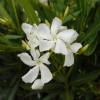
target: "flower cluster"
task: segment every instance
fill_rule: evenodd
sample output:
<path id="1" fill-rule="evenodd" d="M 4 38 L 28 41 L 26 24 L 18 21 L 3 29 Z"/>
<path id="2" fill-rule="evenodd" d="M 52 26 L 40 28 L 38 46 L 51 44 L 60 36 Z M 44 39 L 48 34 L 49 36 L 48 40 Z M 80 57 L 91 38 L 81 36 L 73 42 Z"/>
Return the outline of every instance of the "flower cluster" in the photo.
<path id="1" fill-rule="evenodd" d="M 77 51 L 83 46 L 79 43 L 73 43 L 77 38 L 78 37 L 78 33 L 75 30 L 71 29 L 67 29 L 67 27 L 66 26 L 62 26 L 62 22 L 59 18 L 55 17 L 52 22 L 51 27 L 48 25 L 44 23 L 39 24 L 38 26 L 34 24 L 35 25 L 32 25 L 25 23 L 22 24 L 22 28 L 26 35 L 27 39 L 27 49 L 29 49 L 30 54 L 24 52 L 20 54 L 18 54 L 18 56 L 22 61 L 22 62 L 31 67 L 31 68 L 23 77 L 22 75 L 22 80 L 26 83 L 33 83 L 32 85 L 32 89 L 42 89 L 44 85 L 45 84 L 52 80 L 53 76 L 51 72 L 48 67 L 48 65 L 51 63 L 48 61 L 50 54 L 50 52 L 53 52 L 57 54 L 61 54 L 65 56 L 64 66 L 71 66 L 74 62 L 74 55 L 72 54 L 77 53 Z"/>

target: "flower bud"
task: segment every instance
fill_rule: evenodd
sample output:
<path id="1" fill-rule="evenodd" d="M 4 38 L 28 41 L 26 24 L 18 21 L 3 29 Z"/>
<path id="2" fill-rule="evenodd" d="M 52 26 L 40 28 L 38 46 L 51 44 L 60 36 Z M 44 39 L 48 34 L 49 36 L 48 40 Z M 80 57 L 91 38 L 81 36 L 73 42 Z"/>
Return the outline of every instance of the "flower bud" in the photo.
<path id="1" fill-rule="evenodd" d="M 28 44 L 24 41 L 22 39 L 22 47 L 28 50 L 30 50 L 30 48 Z"/>
<path id="2" fill-rule="evenodd" d="M 67 14 L 68 16 L 69 11 L 69 7 L 67 6 L 64 13 L 64 18 Z"/>
<path id="3" fill-rule="evenodd" d="M 90 44 L 86 44 L 84 47 L 79 50 L 78 54 L 82 54 L 88 49 L 89 45 Z"/>

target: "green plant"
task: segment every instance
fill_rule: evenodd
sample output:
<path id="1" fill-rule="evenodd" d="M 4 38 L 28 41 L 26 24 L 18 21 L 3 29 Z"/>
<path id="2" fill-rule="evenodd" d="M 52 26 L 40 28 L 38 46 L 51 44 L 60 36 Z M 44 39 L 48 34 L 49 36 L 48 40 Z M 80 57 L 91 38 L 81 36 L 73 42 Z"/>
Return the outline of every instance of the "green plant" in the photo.
<path id="1" fill-rule="evenodd" d="M 100 0 L 49 0 L 49 5 L 44 5 L 38 2 L 38 0 L 0 0 L 0 97 L 1 99 L 10 100 L 38 100 L 40 97 L 40 100 L 56 100 L 54 99 L 63 100 L 99 100 L 100 98 L 100 83 L 99 79 L 100 73 L 100 58 L 99 60 L 100 54 L 100 33 L 99 35 L 100 29 Z M 28 67 L 23 64 L 18 58 L 17 55 L 21 52 L 26 51 L 26 49 L 22 47 L 21 42 L 23 40 L 25 40 L 25 36 L 23 31 L 22 30 L 21 26 L 23 22 L 26 22 L 32 24 L 38 24 L 41 22 L 51 23 L 54 17 L 58 17 L 62 19 L 63 23 L 63 25 L 76 30 L 79 34 L 79 36 L 77 40 L 78 42 L 82 43 L 83 47 L 78 53 L 80 54 L 79 55 L 75 55 L 75 62 L 73 66 L 69 67 L 63 68 L 62 64 L 64 60 L 63 56 L 59 55 L 52 54 L 50 61 L 52 61 L 51 69 L 53 73 L 55 76 L 53 80 L 45 86 L 42 90 L 36 91 L 35 91 L 30 88 L 30 84 L 24 84 L 21 79 L 22 76 L 27 72 L 28 68 Z M 34 12 L 37 11 L 38 15 Z M 39 19 L 40 17 L 41 21 Z"/>

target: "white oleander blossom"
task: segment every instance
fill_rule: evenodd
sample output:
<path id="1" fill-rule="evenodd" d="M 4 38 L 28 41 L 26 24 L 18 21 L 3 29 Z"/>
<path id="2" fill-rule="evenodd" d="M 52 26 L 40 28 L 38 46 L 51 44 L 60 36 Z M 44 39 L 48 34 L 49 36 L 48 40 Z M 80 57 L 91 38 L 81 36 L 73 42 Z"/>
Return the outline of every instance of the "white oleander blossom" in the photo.
<path id="1" fill-rule="evenodd" d="M 32 25 L 31 24 L 23 23 L 22 25 L 22 29 L 25 33 L 28 41 L 27 41 L 30 48 L 34 49 L 40 45 L 40 40 L 42 40 L 42 38 L 48 38 L 49 37 L 48 34 L 47 35 L 45 31 L 47 31 L 48 31 L 48 29 L 46 30 L 45 27 L 46 24 L 44 24 L 42 23 L 37 26 L 36 24 Z M 41 27 L 44 26 L 43 28 Z"/>
<path id="2" fill-rule="evenodd" d="M 64 66 L 70 66 L 74 64 L 74 55 L 73 54 L 78 52 L 78 50 L 82 47 L 81 43 L 76 43 L 78 42 L 73 43 L 77 38 L 79 36 L 77 32 L 75 30 L 71 29 L 66 29 L 68 30 L 62 31 L 59 35 L 59 36 L 65 43 L 66 47 L 66 51 L 67 53 L 65 55 L 65 59 Z"/>
<path id="3" fill-rule="evenodd" d="M 29 50 L 30 54 L 29 54 L 25 52 L 18 54 L 18 56 L 24 64 L 25 64 L 31 67 L 31 68 L 23 77 L 22 75 L 22 80 L 26 83 L 33 83 L 32 85 L 32 89 L 42 89 L 44 85 L 45 84 L 52 80 L 53 77 L 52 74 L 47 66 L 48 65 L 51 63 L 48 60 L 50 55 L 49 50 L 55 53 L 59 54 L 63 54 L 65 57 L 64 66 L 66 66 L 68 67 L 74 64 L 74 53 L 77 53 L 78 51 L 82 46 L 80 43 L 75 42 L 78 36 L 78 33 L 73 29 L 67 29 L 67 27 L 66 26 L 62 26 L 62 22 L 59 18 L 55 17 L 52 22 L 51 27 L 44 23 L 40 23 L 39 25 L 32 25 L 25 23 L 22 24 L 22 28 L 26 35 L 27 39 L 27 43 L 25 42 L 23 42 L 23 46 L 27 49 Z M 44 50 L 46 52 L 48 52 L 43 54 Z M 41 57 L 41 51 L 43 55 Z"/>
<path id="4" fill-rule="evenodd" d="M 37 33 L 37 25 L 33 24 L 35 25 L 26 24 L 28 23 L 23 23 L 22 26 L 22 28 L 25 33 L 28 40 L 28 46 L 29 44 L 30 48 L 34 48 L 33 49 L 38 46 L 39 46 L 39 37 Z"/>
<path id="5" fill-rule="evenodd" d="M 49 25 L 43 24 L 40 25 L 41 28 L 39 28 L 40 30 L 39 29 L 40 33 L 39 31 L 40 36 L 41 34 L 43 35 L 42 38 L 41 36 L 42 40 L 40 40 L 39 47 L 40 51 L 44 51 L 52 49 L 51 50 L 56 53 L 60 53 L 64 55 L 65 55 L 65 61 L 64 66 L 71 66 L 74 62 L 74 58 L 73 53 L 77 53 L 77 51 L 83 46 L 79 43 L 73 43 L 77 38 L 78 37 L 78 33 L 73 29 L 67 29 L 67 27 L 63 26 L 62 27 L 62 22 L 59 18 L 55 17 L 53 20 L 51 27 L 51 29 L 47 26 Z M 45 32 L 46 36 L 45 38 L 44 35 L 44 34 Z"/>
<path id="6" fill-rule="evenodd" d="M 20 54 L 18 54 L 18 56 L 24 64 L 28 65 L 28 66 L 32 67 L 23 77 L 22 75 L 22 80 L 26 83 L 33 83 L 32 88 L 33 89 L 42 89 L 44 85 L 45 84 L 52 80 L 53 77 L 52 74 L 46 65 L 50 64 L 50 62 L 48 60 L 50 54 L 49 53 L 49 52 L 46 53 L 41 56 L 40 57 L 40 53 L 39 50 L 32 50 L 30 51 L 31 55 L 31 57 L 28 53 L 24 52 Z M 39 80 L 38 78 L 40 72 L 41 77 Z"/>
<path id="7" fill-rule="evenodd" d="M 74 64 L 74 53 L 77 53 L 78 51 L 82 46 L 80 43 L 71 43 L 73 44 L 68 45 L 70 44 L 66 44 L 66 47 L 68 51 L 68 53 L 69 54 L 65 55 L 65 59 L 64 66 L 68 66 L 68 67 Z"/>
<path id="8" fill-rule="evenodd" d="M 41 52 L 44 51 L 51 50 L 56 53 L 60 53 L 65 55 L 66 53 L 67 55 L 66 46 L 64 42 L 60 37 L 61 33 L 60 35 L 61 32 L 66 30 L 68 28 L 64 26 L 62 26 L 62 22 L 59 18 L 55 17 L 52 22 L 51 28 L 47 27 L 49 26 L 45 24 L 41 24 L 40 28 L 41 27 L 40 29 L 42 29 L 38 31 L 40 31 L 39 34 L 40 36 L 42 33 L 43 36 L 41 36 L 42 39 L 40 41 L 39 48 Z M 45 38 L 44 35 L 44 34 L 45 32 L 46 36 Z"/>

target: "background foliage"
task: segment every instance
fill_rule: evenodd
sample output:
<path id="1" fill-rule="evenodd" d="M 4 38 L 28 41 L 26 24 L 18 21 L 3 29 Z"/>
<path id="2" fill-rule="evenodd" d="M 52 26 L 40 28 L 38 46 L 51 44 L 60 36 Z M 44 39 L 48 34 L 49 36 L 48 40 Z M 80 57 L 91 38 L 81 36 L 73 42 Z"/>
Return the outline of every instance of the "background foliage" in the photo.
<path id="1" fill-rule="evenodd" d="M 100 54 L 100 4 L 100 0 L 49 0 L 49 6 L 45 6 L 39 3 L 38 0 L 0 0 L 0 100 L 57 100 L 100 100 L 100 58 L 99 60 Z M 36 24 L 40 23 L 39 18 L 41 19 L 41 22 L 45 22 L 45 20 L 47 20 L 51 23 L 52 19 L 56 16 L 57 16 L 63 20 L 63 25 L 68 26 L 68 28 L 73 28 L 77 30 L 80 35 L 78 39 L 78 41 L 82 43 L 84 47 L 81 51 L 81 55 L 75 55 L 75 61 L 76 59 L 74 66 L 73 66 L 69 68 L 61 68 L 64 66 L 61 66 L 63 62 L 63 57 L 58 55 L 56 58 L 53 54 L 50 59 L 52 63 L 52 69 L 51 69 L 54 75 L 54 79 L 48 84 L 45 86 L 43 90 L 39 91 L 34 91 L 30 89 L 30 84 L 24 84 L 21 79 L 22 74 L 23 75 L 27 72 L 28 68 L 28 67 L 23 64 L 16 56 L 16 55 L 25 50 L 22 48 L 21 41 L 23 39 L 25 39 L 25 35 L 21 29 L 21 25 L 23 22 L 27 22 L 31 24 L 36 23 Z M 38 16 L 35 12 L 35 9 L 38 13 Z"/>

